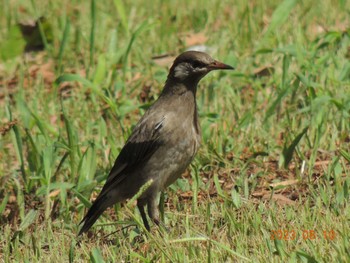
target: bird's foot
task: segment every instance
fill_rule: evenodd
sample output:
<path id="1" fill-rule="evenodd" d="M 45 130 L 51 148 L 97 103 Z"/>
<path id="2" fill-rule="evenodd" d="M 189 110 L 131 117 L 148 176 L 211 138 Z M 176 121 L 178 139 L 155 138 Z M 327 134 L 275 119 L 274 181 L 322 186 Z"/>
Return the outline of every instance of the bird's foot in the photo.
<path id="1" fill-rule="evenodd" d="M 158 219 L 153 219 L 153 221 L 158 227 L 160 229 L 164 231 L 165 231 L 166 234 L 169 234 L 170 233 L 170 229 L 166 226 L 164 222 Z"/>

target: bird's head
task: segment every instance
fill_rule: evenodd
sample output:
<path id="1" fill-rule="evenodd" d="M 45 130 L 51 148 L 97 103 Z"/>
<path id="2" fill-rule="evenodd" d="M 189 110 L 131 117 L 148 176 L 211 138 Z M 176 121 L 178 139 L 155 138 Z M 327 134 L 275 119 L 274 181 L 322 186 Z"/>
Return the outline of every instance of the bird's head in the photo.
<path id="1" fill-rule="evenodd" d="M 190 82 L 190 83 L 194 82 L 196 83 L 208 73 L 213 70 L 230 70 L 234 68 L 221 62 L 215 60 L 205 53 L 196 51 L 187 51 L 178 56 L 175 60 L 171 68 L 169 73 L 168 78 L 180 82 Z"/>

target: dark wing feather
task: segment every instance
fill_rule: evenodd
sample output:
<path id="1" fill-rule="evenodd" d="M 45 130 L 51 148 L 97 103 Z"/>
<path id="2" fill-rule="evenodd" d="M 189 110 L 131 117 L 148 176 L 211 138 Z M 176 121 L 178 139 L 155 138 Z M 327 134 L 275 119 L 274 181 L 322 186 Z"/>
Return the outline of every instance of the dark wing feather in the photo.
<path id="1" fill-rule="evenodd" d="M 146 115 L 139 122 L 117 158 L 113 167 L 101 192 L 83 219 L 80 224 L 84 223 L 79 233 L 79 235 L 87 231 L 95 222 L 107 207 L 113 204 L 116 200 L 110 200 L 107 196 L 110 190 L 118 186 L 126 177 L 131 172 L 149 159 L 153 154 L 162 144 L 161 136 L 161 131 L 163 127 L 164 117 L 158 118 L 154 116 L 153 120 L 149 118 L 150 114 Z"/>
<path id="2" fill-rule="evenodd" d="M 163 116 L 158 122 L 150 122 L 150 120 L 141 120 L 139 124 L 135 128 L 132 133 L 116 160 L 112 169 L 109 174 L 106 182 L 100 194 L 103 195 L 120 183 L 131 172 L 149 159 L 158 148 L 162 145 L 162 141 L 160 135 L 163 126 L 164 118 Z"/>

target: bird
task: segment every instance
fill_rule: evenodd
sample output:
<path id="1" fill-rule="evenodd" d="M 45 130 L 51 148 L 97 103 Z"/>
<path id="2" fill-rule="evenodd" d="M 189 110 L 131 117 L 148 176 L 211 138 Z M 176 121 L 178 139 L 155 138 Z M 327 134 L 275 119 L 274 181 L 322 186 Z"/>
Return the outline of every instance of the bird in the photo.
<path id="1" fill-rule="evenodd" d="M 197 51 L 185 51 L 175 59 L 170 69 L 164 86 L 157 100 L 148 109 L 137 123 L 115 161 L 114 165 L 111 170 L 101 191 L 80 223 L 81 227 L 78 236 L 88 231 L 105 210 L 109 207 L 134 197 L 145 183 L 151 182 L 149 186 L 137 199 L 137 205 L 145 228 L 150 232 L 150 228 L 145 209 L 146 205 L 149 218 L 157 225 L 162 225 L 159 215 L 159 205 L 160 193 L 179 178 L 194 158 L 201 144 L 201 132 L 196 101 L 197 86 L 200 80 L 210 72 L 214 70 L 234 70 L 232 66 L 219 62 L 206 53 Z"/>

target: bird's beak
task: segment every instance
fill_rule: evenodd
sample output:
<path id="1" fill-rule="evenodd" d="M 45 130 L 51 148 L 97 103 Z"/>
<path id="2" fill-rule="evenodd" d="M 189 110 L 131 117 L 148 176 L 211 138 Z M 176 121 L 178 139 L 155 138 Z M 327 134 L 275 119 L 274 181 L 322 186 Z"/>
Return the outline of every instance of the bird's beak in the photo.
<path id="1" fill-rule="evenodd" d="M 231 66 L 218 61 L 215 61 L 213 62 L 207 67 L 211 70 L 231 70 L 235 69 Z"/>

